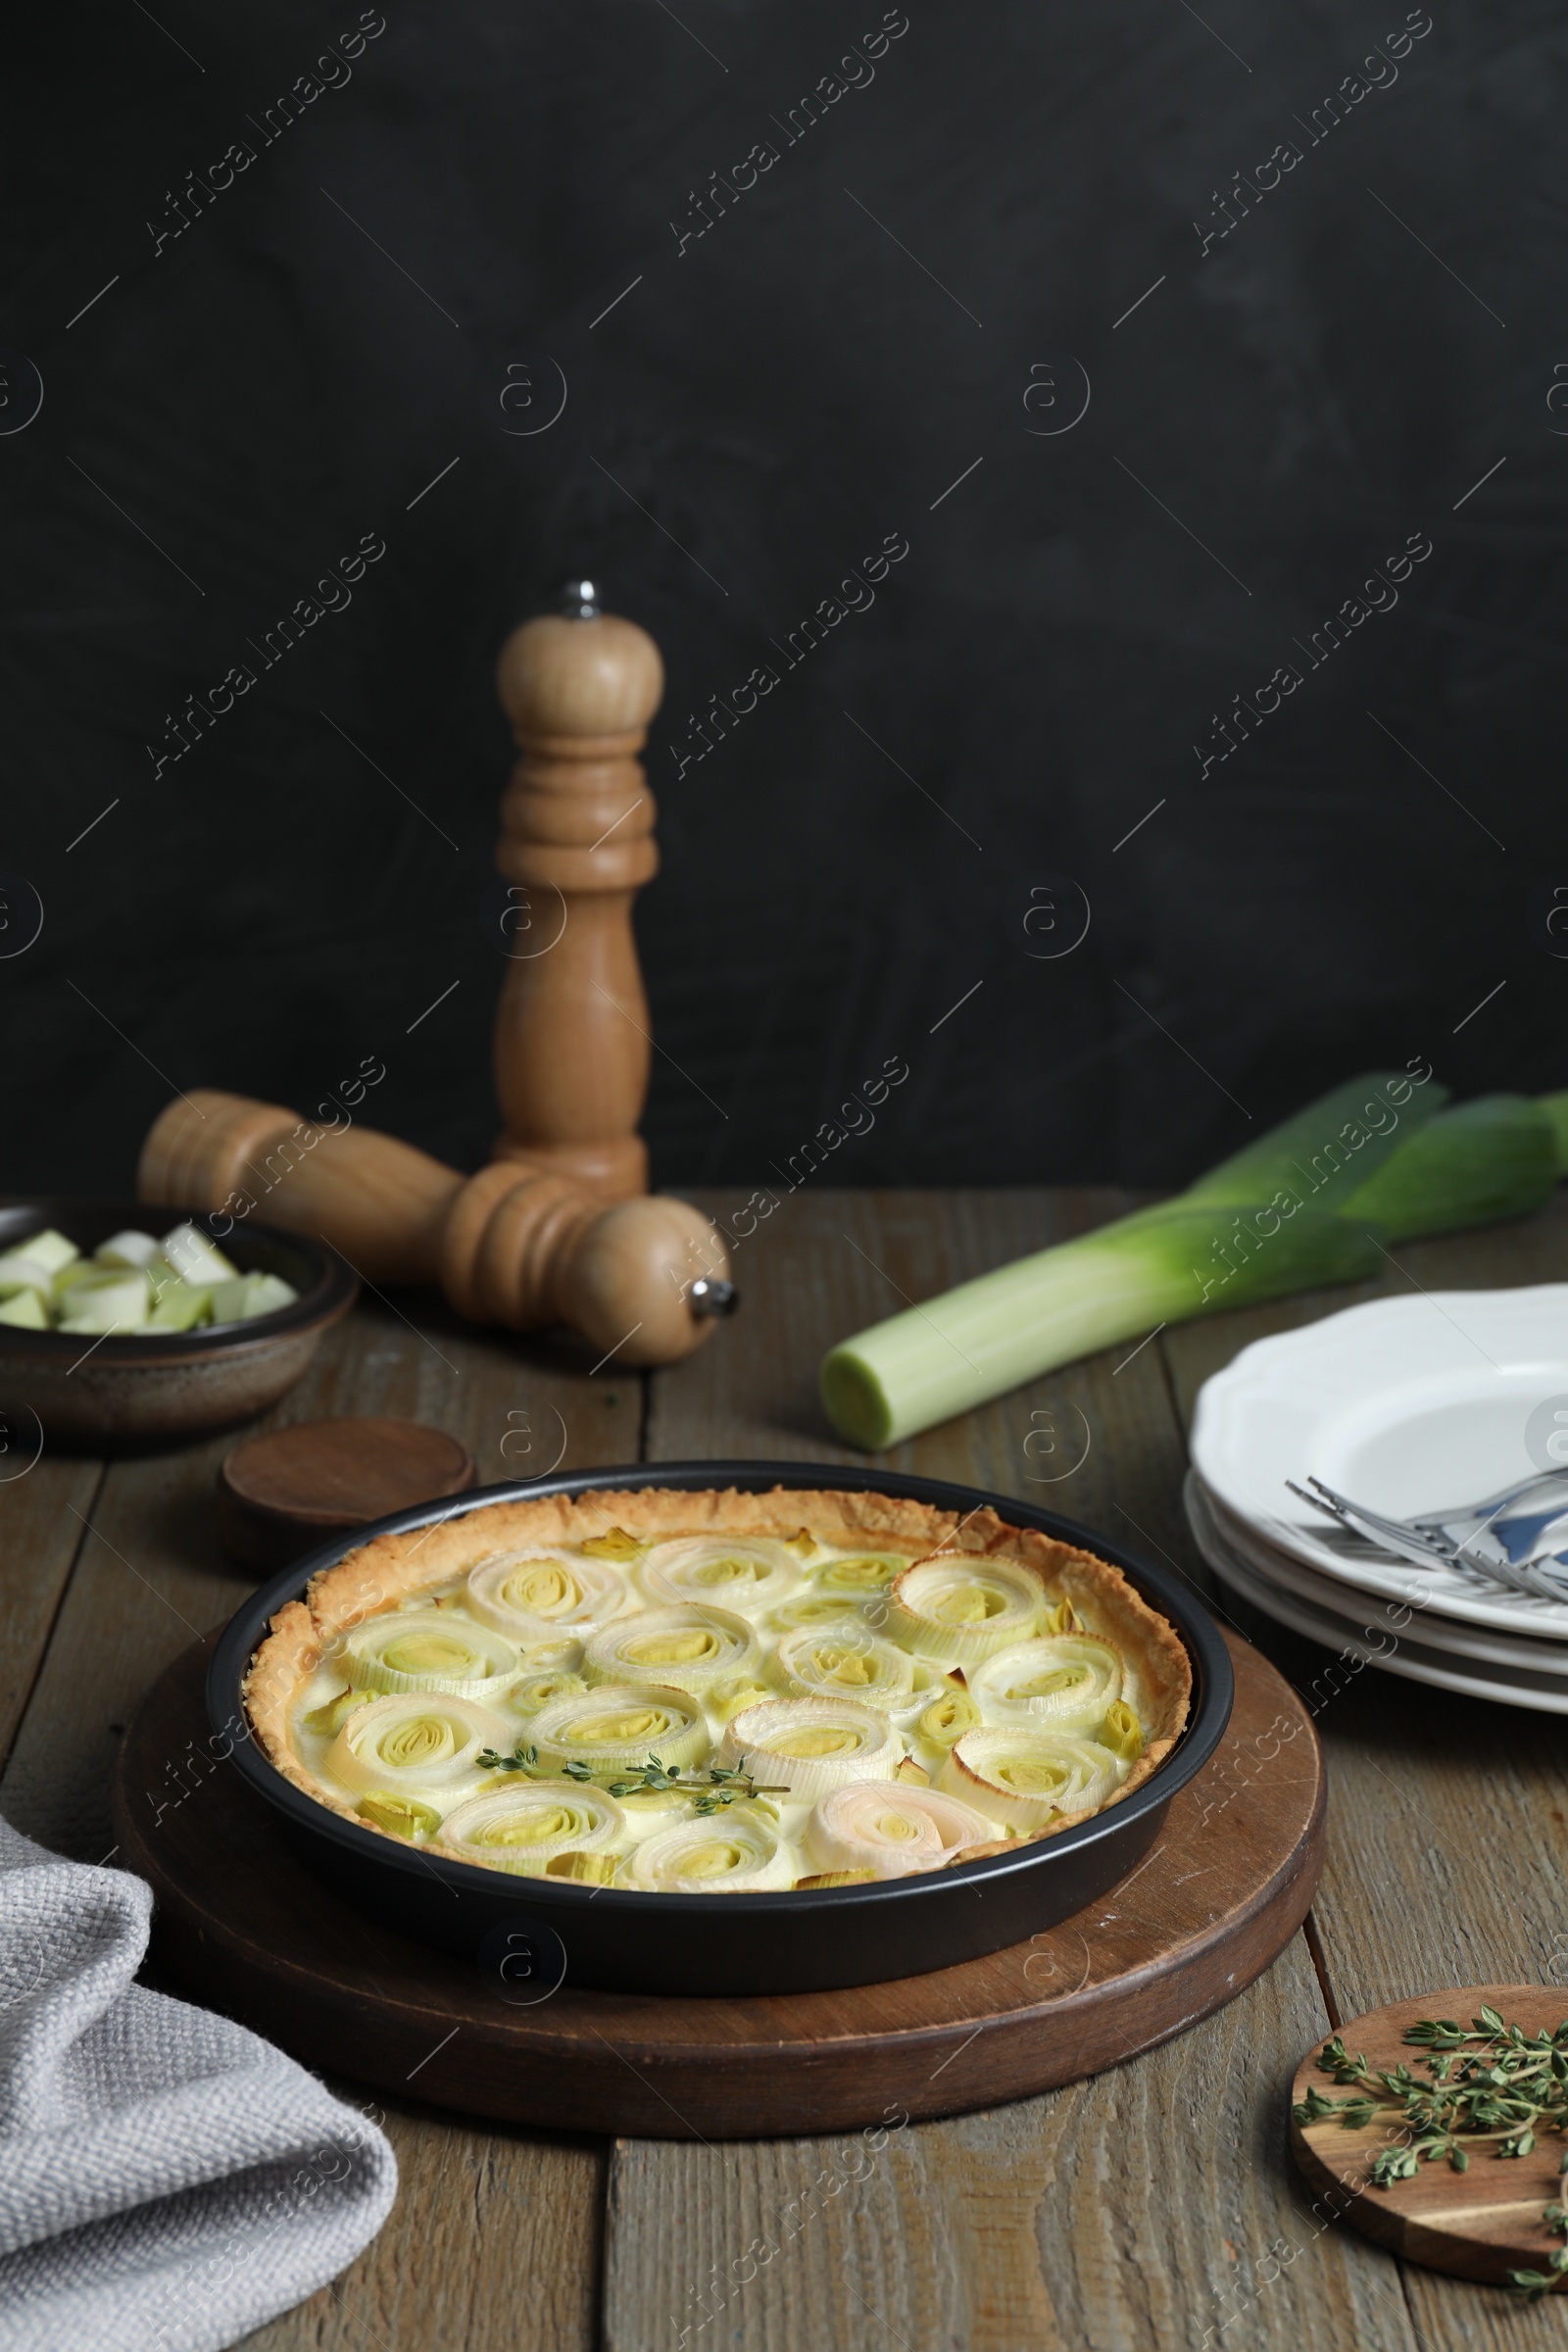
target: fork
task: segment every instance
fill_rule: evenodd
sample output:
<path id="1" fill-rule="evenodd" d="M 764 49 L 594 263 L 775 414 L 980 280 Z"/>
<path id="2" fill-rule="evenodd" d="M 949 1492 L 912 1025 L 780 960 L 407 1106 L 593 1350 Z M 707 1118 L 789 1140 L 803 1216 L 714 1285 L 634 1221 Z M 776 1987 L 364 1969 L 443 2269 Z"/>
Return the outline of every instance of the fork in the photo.
<path id="1" fill-rule="evenodd" d="M 1302 1500 L 1356 1532 L 1368 1533 L 1389 1549 L 1422 1567 L 1438 1566 L 1460 1573 L 1475 1582 L 1529 1597 L 1557 1602 L 1568 1600 L 1568 1561 L 1560 1550 L 1540 1542 L 1544 1535 L 1557 1533 L 1563 1515 L 1553 1511 L 1535 1520 L 1535 1543 L 1518 1552 L 1499 1535 L 1499 1554 L 1481 1554 L 1472 1548 L 1476 1537 L 1492 1532 L 1494 1523 L 1513 1504 L 1542 1486 L 1562 1483 L 1549 1473 L 1468 1512 L 1455 1512 L 1449 1517 L 1476 1520 L 1470 1538 L 1461 1542 L 1449 1534 L 1444 1520 L 1393 1520 L 1346 1497 L 1313 1476 L 1307 1480 L 1312 1493 L 1289 1480 L 1286 1486 Z"/>

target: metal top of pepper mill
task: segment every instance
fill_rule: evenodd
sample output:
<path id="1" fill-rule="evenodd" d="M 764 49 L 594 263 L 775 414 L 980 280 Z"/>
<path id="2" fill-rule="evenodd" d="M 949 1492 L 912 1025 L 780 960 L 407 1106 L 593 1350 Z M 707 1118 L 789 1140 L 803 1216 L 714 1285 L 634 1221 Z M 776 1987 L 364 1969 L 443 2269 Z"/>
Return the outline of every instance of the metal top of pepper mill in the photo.
<path id="1" fill-rule="evenodd" d="M 563 615 L 569 618 L 586 620 L 599 618 L 602 611 L 601 593 L 598 583 L 591 578 L 573 577 L 563 584 L 560 594 L 560 610 Z"/>
<path id="2" fill-rule="evenodd" d="M 691 1284 L 687 1295 L 689 1308 L 696 1315 L 713 1318 L 729 1317 L 739 1305 L 738 1288 L 728 1280 L 711 1277 L 701 1277 Z"/>

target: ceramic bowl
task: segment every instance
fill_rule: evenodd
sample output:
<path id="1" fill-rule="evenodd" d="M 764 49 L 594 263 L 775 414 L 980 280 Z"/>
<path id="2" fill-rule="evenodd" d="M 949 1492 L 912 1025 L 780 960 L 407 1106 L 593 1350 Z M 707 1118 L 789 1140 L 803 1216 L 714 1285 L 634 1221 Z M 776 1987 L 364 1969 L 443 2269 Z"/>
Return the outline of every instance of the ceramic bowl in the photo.
<path id="1" fill-rule="evenodd" d="M 95 1344 L 77 1334 L 0 1326 L 0 1410 L 7 1452 L 24 1459 L 30 1449 L 98 1450 L 196 1437 L 261 1415 L 303 1376 L 314 1356 L 322 1332 L 348 1312 L 358 1293 L 358 1278 L 334 1250 L 311 1238 L 249 1222 L 219 1234 L 231 1220 L 131 1200 L 42 1197 L 0 1203 L 0 1250 L 10 1250 L 43 1228 L 54 1227 L 87 1253 L 118 1231 L 138 1229 L 162 1234 L 186 1218 L 213 1237 L 240 1271 L 269 1271 L 288 1281 L 301 1295 L 290 1305 L 252 1321 L 177 1334 L 111 1336 Z"/>

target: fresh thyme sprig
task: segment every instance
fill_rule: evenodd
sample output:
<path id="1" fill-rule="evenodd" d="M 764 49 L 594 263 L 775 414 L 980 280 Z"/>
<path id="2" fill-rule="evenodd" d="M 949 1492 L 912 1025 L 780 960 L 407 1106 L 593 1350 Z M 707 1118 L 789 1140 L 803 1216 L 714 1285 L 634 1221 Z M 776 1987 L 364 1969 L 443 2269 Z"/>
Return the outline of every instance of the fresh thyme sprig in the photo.
<path id="1" fill-rule="evenodd" d="M 1334 2100 L 1312 2087 L 1292 2112 L 1303 2127 L 1337 2116 L 1348 2131 L 1396 2122 L 1406 2127 L 1404 2145 L 1382 2148 L 1368 2169 L 1372 2185 L 1385 2189 L 1417 2174 L 1421 2164 L 1445 2159 L 1457 2174 L 1468 2171 L 1470 2147 L 1492 2141 L 1497 2157 L 1522 2158 L 1533 2152 L 1541 2134 L 1568 2132 L 1568 2022 L 1532 2035 L 1487 2004 L 1465 2030 L 1454 2020 L 1421 2020 L 1404 2032 L 1402 2041 L 1431 2053 L 1420 2062 L 1431 2080 L 1423 2082 L 1404 2062 L 1385 2071 L 1373 2068 L 1363 2055 L 1349 2055 L 1339 2033 L 1326 2043 L 1316 2064 L 1338 2083 L 1356 2086 L 1351 2096 Z M 1508 2285 L 1528 2301 L 1556 2289 L 1568 2270 L 1568 2207 L 1553 2202 L 1543 2209 L 1543 2225 L 1565 2240 L 1543 2271 L 1509 2272 Z M 1558 2164 L 1559 2175 L 1568 2174 L 1567 2152 Z"/>
<path id="2" fill-rule="evenodd" d="M 569 1761 L 541 1773 L 535 1771 L 538 1761 L 537 1747 L 520 1743 L 512 1755 L 506 1755 L 489 1748 L 480 1751 L 475 1763 L 481 1768 L 522 1773 L 530 1777 L 547 1778 L 565 1777 L 578 1782 L 589 1782 L 593 1777 L 591 1766 L 579 1761 Z"/>
<path id="3" fill-rule="evenodd" d="M 695 1796 L 694 1811 L 699 1816 L 708 1816 L 733 1802 L 764 1794 L 788 1793 L 782 1785 L 760 1784 L 746 1771 L 744 1755 L 736 1767 L 710 1766 L 706 1784 L 699 1774 L 683 1780 L 679 1770 L 666 1768 L 657 1756 L 651 1755 L 646 1765 L 630 1768 L 631 1777 L 611 1785 L 609 1793 L 615 1797 L 651 1790 L 672 1790 Z"/>
<path id="4" fill-rule="evenodd" d="M 710 1766 L 706 1782 L 699 1774 L 684 1779 L 678 1769 L 670 1770 L 654 1754 L 645 1764 L 627 1768 L 628 1776 L 610 1785 L 608 1792 L 614 1797 L 653 1791 L 670 1790 L 695 1796 L 695 1813 L 704 1817 L 738 1800 L 787 1791 L 781 1785 L 759 1784 L 745 1769 L 744 1756 L 737 1767 Z M 593 1767 L 577 1759 L 539 1771 L 537 1747 L 520 1742 L 510 1756 L 487 1747 L 475 1759 L 481 1768 L 515 1772 L 536 1778 L 565 1777 L 580 1783 L 593 1781 Z"/>
<path id="5" fill-rule="evenodd" d="M 1546 2271 L 1515 2270 L 1508 2274 L 1508 2287 L 1524 2301 L 1536 2301 L 1559 2287 L 1562 2274 L 1568 2270 L 1568 2243 L 1549 2256 Z M 1559 2202 L 1551 2202 L 1543 2209 L 1543 2224 L 1552 2233 L 1568 2239 L 1568 2209 Z"/>

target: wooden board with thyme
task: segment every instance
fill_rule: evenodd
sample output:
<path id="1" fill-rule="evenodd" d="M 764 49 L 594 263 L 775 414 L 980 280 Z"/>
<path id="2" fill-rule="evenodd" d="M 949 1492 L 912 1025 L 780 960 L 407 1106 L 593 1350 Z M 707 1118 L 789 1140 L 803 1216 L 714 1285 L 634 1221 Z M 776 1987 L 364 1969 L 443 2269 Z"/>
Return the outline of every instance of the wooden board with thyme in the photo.
<path id="1" fill-rule="evenodd" d="M 1568 2281 L 1568 1988 L 1538 1985 L 1489 1985 L 1436 1991 L 1357 2017 L 1304 2057 L 1293 2084 L 1291 2139 L 1297 2163 L 1317 2195 L 1318 2208 L 1410 2261 L 1462 2278 L 1491 2281 L 1530 2300 L 1554 2291 Z"/>

